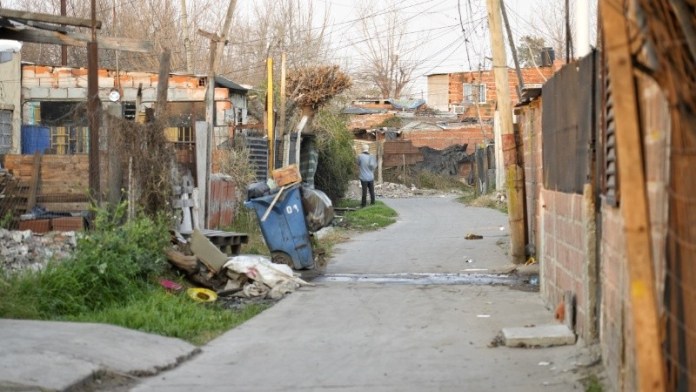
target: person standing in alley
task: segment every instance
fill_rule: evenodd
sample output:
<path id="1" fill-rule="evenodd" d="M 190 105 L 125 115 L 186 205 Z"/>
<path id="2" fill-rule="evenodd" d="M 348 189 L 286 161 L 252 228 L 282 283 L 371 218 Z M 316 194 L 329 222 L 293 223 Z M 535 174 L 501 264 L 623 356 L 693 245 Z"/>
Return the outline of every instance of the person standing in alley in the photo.
<path id="1" fill-rule="evenodd" d="M 369 153 L 369 144 L 362 144 L 362 153 L 358 155 L 357 160 L 359 171 L 359 175 L 362 191 L 361 207 L 366 207 L 367 194 L 368 188 L 370 194 L 371 204 L 375 204 L 374 183 L 374 171 L 377 165 L 375 157 Z"/>

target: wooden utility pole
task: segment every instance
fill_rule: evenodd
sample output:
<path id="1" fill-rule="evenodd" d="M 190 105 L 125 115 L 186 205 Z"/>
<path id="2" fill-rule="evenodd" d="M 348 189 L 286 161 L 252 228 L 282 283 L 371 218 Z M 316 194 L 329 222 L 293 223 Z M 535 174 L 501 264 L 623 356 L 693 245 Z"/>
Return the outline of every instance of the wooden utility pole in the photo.
<path id="1" fill-rule="evenodd" d="M 188 21 L 188 16 L 187 11 L 186 0 L 181 0 L 182 25 L 184 36 L 184 46 L 186 62 L 186 71 L 189 75 L 193 73 L 193 55 L 191 50 L 190 29 Z"/>
<path id="2" fill-rule="evenodd" d="M 89 183 L 90 195 L 98 205 L 101 199 L 100 188 L 100 167 L 99 152 L 100 102 L 98 94 L 98 57 L 96 29 L 97 29 L 96 16 L 96 0 L 91 0 L 91 32 L 92 40 L 87 44 L 88 54 L 88 111 L 89 133 Z"/>
<path id="3" fill-rule="evenodd" d="M 509 43 L 515 66 L 516 73 L 518 80 L 518 84 L 516 89 L 518 100 L 522 101 L 522 96 L 521 94 L 524 87 L 524 80 L 521 71 L 518 59 L 516 46 L 515 47 L 511 29 L 507 15 L 506 6 L 505 8 L 504 0 L 500 0 L 500 7 Z"/>
<path id="4" fill-rule="evenodd" d="M 524 173 L 517 161 L 517 149 L 512 120 L 512 114 L 508 75 L 508 70 L 503 39 L 500 4 L 500 0 L 487 0 L 487 6 L 493 58 L 493 64 L 496 88 L 497 106 L 500 116 L 502 148 L 504 160 L 511 242 L 511 248 L 510 252 L 513 263 L 520 264 L 525 262 Z"/>
<path id="5" fill-rule="evenodd" d="M 67 63 L 67 46 L 62 44 L 61 49 L 61 65 L 66 67 Z M 63 17 L 67 16 L 67 9 L 66 0 L 61 0 L 61 10 L 60 8 L 61 16 Z"/>
<path id="6" fill-rule="evenodd" d="M 287 166 L 289 163 L 290 141 L 291 143 L 290 132 L 286 132 L 286 60 L 286 54 L 284 51 L 281 56 L 281 71 L 279 112 L 278 133 L 283 136 L 283 167 Z"/>
<path id="7" fill-rule="evenodd" d="M 201 207 L 205 212 L 206 219 L 202 222 L 204 229 L 208 227 L 207 220 L 210 203 L 211 191 L 210 177 L 212 169 L 212 154 L 215 114 L 215 76 L 219 62 L 225 46 L 231 25 L 233 15 L 236 4 L 236 0 L 230 0 L 228 8 L 220 34 L 211 34 L 199 31 L 203 35 L 207 37 L 211 40 L 209 69 L 208 68 L 206 98 L 206 121 L 208 130 L 207 135 L 207 144 L 206 148 L 207 164 L 205 180 L 204 186 L 202 186 L 203 179 L 199 179 L 198 187 L 201 199 Z"/>
<path id="8" fill-rule="evenodd" d="M 269 146 L 268 168 L 269 178 L 272 171 L 275 167 L 275 143 L 274 120 L 274 100 L 273 93 L 274 95 L 273 84 L 273 60 L 269 57 L 267 60 L 267 106 L 267 119 L 266 123 Z"/>
<path id="9" fill-rule="evenodd" d="M 655 283 L 655 276 L 652 257 L 650 219 L 648 203 L 638 105 L 638 98 L 636 90 L 630 39 L 627 19 L 624 13 L 623 1 L 613 0 L 600 0 L 600 14 L 608 66 L 608 72 L 612 88 L 614 110 L 618 168 L 621 178 L 621 187 L 630 191 L 622 192 L 620 207 L 624 223 L 627 265 L 629 276 L 629 287 L 634 348 L 637 365 L 638 391 L 665 391 L 665 368 L 661 344 L 661 324 L 659 319 Z"/>

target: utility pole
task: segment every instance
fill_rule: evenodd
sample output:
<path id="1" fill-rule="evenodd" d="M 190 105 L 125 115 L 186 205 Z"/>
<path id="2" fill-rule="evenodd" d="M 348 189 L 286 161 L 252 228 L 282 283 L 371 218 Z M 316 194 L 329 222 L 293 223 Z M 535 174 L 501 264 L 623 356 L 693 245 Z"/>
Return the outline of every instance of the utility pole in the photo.
<path id="1" fill-rule="evenodd" d="M 590 31 L 589 0 L 576 0 L 575 5 L 575 44 L 574 48 L 577 52 L 576 54 L 579 59 L 587 55 L 591 52 L 590 39 Z"/>
<path id="2" fill-rule="evenodd" d="M 518 80 L 518 84 L 516 90 L 519 102 L 522 100 L 522 89 L 524 89 L 524 80 L 521 71 L 518 59 L 517 52 L 511 30 L 504 1 L 505 0 L 500 0 L 500 6 L 502 15 L 506 30 L 511 51 L 512 54 Z"/>
<path id="3" fill-rule="evenodd" d="M 524 174 L 517 161 L 517 149 L 512 120 L 511 100 L 510 96 L 507 64 L 502 31 L 500 0 L 487 0 L 487 6 L 493 58 L 493 66 L 495 79 L 498 110 L 500 114 L 502 149 L 504 158 L 509 220 L 511 240 L 511 257 L 513 263 L 520 264 L 525 262 Z"/>
<path id="4" fill-rule="evenodd" d="M 281 69 L 280 92 L 280 116 L 278 124 L 278 133 L 283 136 L 283 168 L 289 164 L 290 141 L 290 133 L 285 131 L 286 123 L 286 54 L 283 50 L 281 57 Z"/>
<path id="5" fill-rule="evenodd" d="M 236 0 L 230 0 L 225 19 L 220 34 L 211 34 L 200 32 L 211 40 L 209 68 L 207 78 L 206 103 L 207 143 L 207 164 L 205 180 L 205 187 L 202 186 L 200 178 L 198 186 L 201 193 L 201 200 L 205 201 L 205 213 L 206 218 L 202 224 L 203 227 L 208 228 L 207 220 L 210 203 L 210 198 L 211 194 L 210 189 L 210 177 L 212 169 L 212 151 L 214 127 L 215 115 L 215 76 L 219 62 L 223 52 L 231 24 L 234 11 L 236 4 Z"/>
<path id="6" fill-rule="evenodd" d="M 62 44 L 61 49 L 61 65 L 66 67 L 67 63 L 67 46 Z M 67 16 L 67 9 L 66 0 L 61 0 L 60 7 L 61 16 Z"/>
<path id="7" fill-rule="evenodd" d="M 100 118 L 100 102 L 98 94 L 98 58 L 96 28 L 96 0 L 91 0 L 91 41 L 87 44 L 88 60 L 88 110 L 89 132 L 89 182 L 90 194 L 94 201 L 99 204 L 101 199 L 100 188 L 99 136 Z"/>
<path id="8" fill-rule="evenodd" d="M 193 73 L 193 55 L 191 50 L 190 31 L 188 21 L 188 16 L 187 11 L 186 0 L 181 0 L 181 7 L 182 21 L 184 37 L 184 47 L 186 58 L 186 71 L 189 75 Z"/>

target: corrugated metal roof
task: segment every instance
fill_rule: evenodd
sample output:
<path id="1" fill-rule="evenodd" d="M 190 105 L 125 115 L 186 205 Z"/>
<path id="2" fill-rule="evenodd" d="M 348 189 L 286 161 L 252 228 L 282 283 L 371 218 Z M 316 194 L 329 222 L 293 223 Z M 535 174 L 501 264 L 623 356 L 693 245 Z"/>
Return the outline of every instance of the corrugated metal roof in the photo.
<path id="1" fill-rule="evenodd" d="M 228 79 L 221 76 L 215 76 L 215 81 L 216 85 L 220 85 L 229 89 L 236 90 L 244 92 L 248 92 L 248 89 Z"/>

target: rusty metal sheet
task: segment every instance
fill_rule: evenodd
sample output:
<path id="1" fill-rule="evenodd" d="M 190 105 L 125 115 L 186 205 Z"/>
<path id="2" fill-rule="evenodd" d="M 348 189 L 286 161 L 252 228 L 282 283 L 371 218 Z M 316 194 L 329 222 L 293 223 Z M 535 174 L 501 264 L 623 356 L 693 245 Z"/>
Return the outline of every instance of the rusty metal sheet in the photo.
<path id="1" fill-rule="evenodd" d="M 570 193 L 582 194 L 584 184 L 589 181 L 591 154 L 594 139 L 596 98 L 596 64 L 594 52 L 577 62 L 565 67 L 554 75 L 543 87 L 542 133 L 543 141 L 543 175 L 545 188 Z"/>

